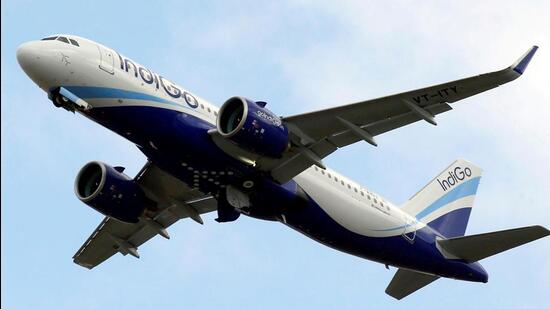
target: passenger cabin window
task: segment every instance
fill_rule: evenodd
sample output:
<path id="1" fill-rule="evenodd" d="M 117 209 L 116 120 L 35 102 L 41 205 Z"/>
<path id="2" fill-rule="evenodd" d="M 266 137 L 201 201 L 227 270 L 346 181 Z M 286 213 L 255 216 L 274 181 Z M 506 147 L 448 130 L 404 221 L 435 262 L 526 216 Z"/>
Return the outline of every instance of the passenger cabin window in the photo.
<path id="1" fill-rule="evenodd" d="M 345 186 L 344 182 L 345 181 L 341 180 L 341 185 Z"/>
<path id="2" fill-rule="evenodd" d="M 54 40 L 58 37 L 54 36 L 52 37 L 48 37 L 41 39 L 43 41 L 50 40 Z"/>
<path id="3" fill-rule="evenodd" d="M 68 39 L 65 37 L 58 37 L 57 40 L 59 41 L 66 42 L 64 43 L 70 44 Z"/>
<path id="4" fill-rule="evenodd" d="M 69 41 L 70 41 L 72 45 L 79 46 L 79 44 L 76 40 L 72 39 L 69 39 Z"/>

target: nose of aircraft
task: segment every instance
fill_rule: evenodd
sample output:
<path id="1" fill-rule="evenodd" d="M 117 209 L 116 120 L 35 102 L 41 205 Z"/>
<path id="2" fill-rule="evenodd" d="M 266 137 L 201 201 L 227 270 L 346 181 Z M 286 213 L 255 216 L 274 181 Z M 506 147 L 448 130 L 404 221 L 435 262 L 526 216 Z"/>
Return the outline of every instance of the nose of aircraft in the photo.
<path id="1" fill-rule="evenodd" d="M 49 85 L 57 73 L 54 66 L 55 61 L 54 57 L 55 53 L 42 44 L 44 42 L 38 41 L 31 41 L 23 44 L 17 48 L 17 61 L 25 73 L 41 88 L 46 89 Z"/>
<path id="2" fill-rule="evenodd" d="M 36 42 L 28 42 L 19 46 L 16 53 L 17 59 L 20 65 L 25 72 L 33 67 L 33 63 L 40 59 L 40 56 L 38 54 L 38 50 Z"/>
<path id="3" fill-rule="evenodd" d="M 45 66 L 47 65 L 48 59 L 44 59 L 45 57 L 44 51 L 41 48 L 39 41 L 31 41 L 23 44 L 19 46 L 16 52 L 17 60 L 21 67 L 28 76 L 37 84 L 42 87 L 47 77 L 47 70 L 45 70 Z"/>

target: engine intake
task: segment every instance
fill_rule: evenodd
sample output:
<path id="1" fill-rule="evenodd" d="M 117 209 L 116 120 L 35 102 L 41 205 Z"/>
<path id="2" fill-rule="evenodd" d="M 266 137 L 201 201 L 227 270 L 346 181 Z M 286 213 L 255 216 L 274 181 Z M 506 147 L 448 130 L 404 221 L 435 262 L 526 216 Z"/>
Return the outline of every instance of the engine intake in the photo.
<path id="1" fill-rule="evenodd" d="M 154 202 L 147 198 L 144 192 L 135 181 L 123 173 L 108 165 L 102 162 L 94 161 L 85 165 L 79 172 L 75 181 L 75 195 L 83 202 L 94 209 L 105 215 L 125 222 L 132 223 L 138 222 L 140 216 L 148 206 L 152 206 Z"/>
<path id="2" fill-rule="evenodd" d="M 248 99 L 241 97 L 232 97 L 223 104 L 220 110 L 217 120 L 217 131 L 224 137 L 233 141 L 242 147 L 257 153 L 273 157 L 280 157 L 289 145 L 289 136 L 287 127 L 282 123 L 281 119 L 266 108 L 264 102 L 254 102 Z"/>

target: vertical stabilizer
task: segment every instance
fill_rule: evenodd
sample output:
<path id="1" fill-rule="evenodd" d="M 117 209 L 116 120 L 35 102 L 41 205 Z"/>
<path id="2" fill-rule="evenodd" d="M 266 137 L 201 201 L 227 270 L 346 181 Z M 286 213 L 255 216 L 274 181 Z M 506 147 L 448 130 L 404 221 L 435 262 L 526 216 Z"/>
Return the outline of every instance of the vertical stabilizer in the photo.
<path id="1" fill-rule="evenodd" d="M 480 168 L 465 160 L 459 159 L 454 162 L 403 205 L 402 209 L 406 212 L 414 216 L 420 221 L 425 223 L 446 237 L 454 237 L 464 235 L 479 183 L 482 172 Z"/>

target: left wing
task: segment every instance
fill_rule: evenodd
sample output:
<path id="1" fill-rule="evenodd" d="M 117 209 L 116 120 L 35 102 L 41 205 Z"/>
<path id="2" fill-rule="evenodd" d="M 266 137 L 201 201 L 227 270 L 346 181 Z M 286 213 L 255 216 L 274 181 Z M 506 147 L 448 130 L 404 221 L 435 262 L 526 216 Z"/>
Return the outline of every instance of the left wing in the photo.
<path id="1" fill-rule="evenodd" d="M 338 149 L 361 140 L 365 141 L 376 146 L 375 136 L 418 121 L 423 120 L 435 125 L 435 115 L 451 110 L 450 104 L 507 83 L 521 76 L 538 47 L 534 45 L 528 52 L 512 65 L 502 70 L 475 76 L 385 97 L 327 109 L 288 117 L 282 117 L 282 121 L 287 125 L 291 134 L 292 148 L 279 159 L 263 158 L 257 157 L 252 159 L 261 170 L 269 171 L 274 179 L 281 183 L 287 182 L 295 176 L 314 164 L 324 169 L 322 159 Z M 222 144 L 219 137 L 213 136 L 217 144 Z M 227 144 L 226 148 L 232 147 Z"/>
<path id="2" fill-rule="evenodd" d="M 137 182 L 145 192 L 149 198 L 158 202 L 159 210 L 155 213 L 148 215 L 149 219 L 142 219 L 137 223 L 126 223 L 107 217 L 102 221 L 92 234 L 73 257 L 73 261 L 77 264 L 90 269 L 98 265 L 118 252 L 124 255 L 130 254 L 135 257 L 139 257 L 137 250 L 139 246 L 158 234 L 168 239 L 170 237 L 165 229 L 179 220 L 188 217 L 202 224 L 201 214 L 217 210 L 217 202 L 212 196 L 206 196 L 194 189 L 190 188 L 182 182 L 149 162 L 136 177 Z"/>

